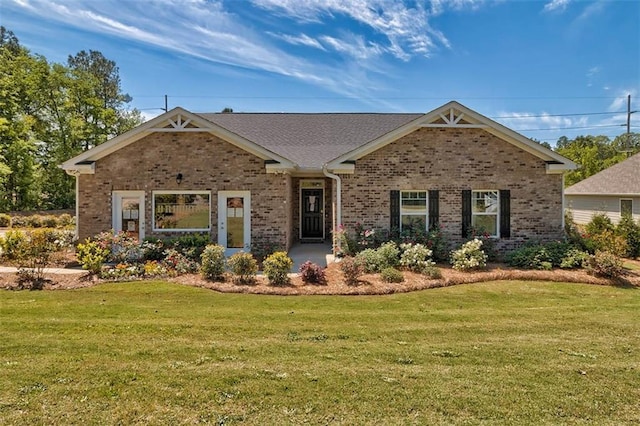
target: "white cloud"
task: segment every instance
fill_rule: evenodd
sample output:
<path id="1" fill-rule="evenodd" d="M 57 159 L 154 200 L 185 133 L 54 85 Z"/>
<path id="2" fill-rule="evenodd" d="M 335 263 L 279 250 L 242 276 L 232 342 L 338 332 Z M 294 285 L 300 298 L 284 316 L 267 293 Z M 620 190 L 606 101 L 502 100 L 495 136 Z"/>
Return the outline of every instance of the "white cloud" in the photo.
<path id="1" fill-rule="evenodd" d="M 544 5 L 543 12 L 561 11 L 559 12 L 564 11 L 571 0 L 553 0 Z"/>
<path id="2" fill-rule="evenodd" d="M 546 112 L 539 113 L 523 112 L 499 112 L 496 120 L 508 127 L 518 131 L 530 131 L 538 129 L 564 128 L 582 126 L 588 125 L 588 116 L 568 117 L 555 114 L 550 114 Z"/>
<path id="3" fill-rule="evenodd" d="M 305 34 L 301 34 L 297 36 L 290 35 L 286 34 L 279 34 L 277 33 L 269 32 L 267 33 L 290 44 L 297 45 L 301 45 L 305 46 L 312 47 L 322 50 L 326 50 L 318 40 L 309 36 Z"/>
<path id="4" fill-rule="evenodd" d="M 430 16 L 442 13 L 446 6 L 453 9 L 458 9 L 468 6 L 474 6 L 478 4 L 478 0 L 456 0 L 445 4 L 439 0 L 432 2 L 432 8 L 429 12 L 425 7 L 423 2 L 414 2 L 409 6 L 402 2 L 382 0 L 355 0 L 351 1 L 337 0 L 253 0 L 254 5 L 269 11 L 295 20 L 303 24 L 322 24 L 329 28 L 329 22 L 339 15 L 345 16 L 366 26 L 378 36 L 382 36 L 388 41 L 384 45 L 378 42 L 375 44 L 398 59 L 405 61 L 410 59 L 415 55 L 428 56 L 439 47 L 449 48 L 450 44 L 445 35 L 441 32 L 431 27 L 429 20 Z M 364 40 L 364 46 L 372 45 L 369 41 Z"/>

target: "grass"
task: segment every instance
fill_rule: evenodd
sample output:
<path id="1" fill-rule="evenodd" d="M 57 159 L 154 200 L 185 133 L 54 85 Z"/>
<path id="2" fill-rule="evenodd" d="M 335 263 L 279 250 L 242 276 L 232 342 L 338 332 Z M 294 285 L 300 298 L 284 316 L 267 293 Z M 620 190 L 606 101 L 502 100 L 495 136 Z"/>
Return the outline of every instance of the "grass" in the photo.
<path id="1" fill-rule="evenodd" d="M 80 290 L 33 292 L 3 292 L 0 298 L 1 345 L 0 359 L 0 424 L 191 424 L 195 423 L 236 424 L 627 424 L 640 422 L 640 320 L 640 294 L 639 290 L 572 284 L 505 281 L 459 286 L 398 295 L 346 297 L 287 297 L 221 294 L 202 289 L 159 282 L 108 284 Z"/>

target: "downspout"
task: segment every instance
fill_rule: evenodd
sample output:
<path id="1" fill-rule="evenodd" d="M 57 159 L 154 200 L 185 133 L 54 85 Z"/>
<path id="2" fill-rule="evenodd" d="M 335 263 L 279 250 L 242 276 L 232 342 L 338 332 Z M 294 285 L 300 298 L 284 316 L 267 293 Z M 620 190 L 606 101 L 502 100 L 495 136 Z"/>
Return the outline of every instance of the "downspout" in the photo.
<path id="1" fill-rule="evenodd" d="M 80 175 L 79 173 L 75 175 L 75 239 L 78 240 L 79 238 L 79 219 L 80 221 L 79 214 L 80 209 L 79 206 L 79 190 L 80 186 L 79 183 Z"/>
<path id="2" fill-rule="evenodd" d="M 561 221 L 562 227 L 563 235 L 566 235 L 566 231 L 565 226 L 566 226 L 565 219 L 566 213 L 565 196 L 564 192 L 565 184 L 565 174 L 563 171 L 562 178 L 562 188 L 561 192 L 562 198 L 562 223 Z"/>
<path id="3" fill-rule="evenodd" d="M 336 181 L 336 213 L 334 219 L 333 233 L 332 234 L 334 255 L 337 252 L 335 251 L 340 249 L 340 242 L 338 238 L 336 238 L 336 232 L 339 226 L 342 225 L 341 214 L 341 178 L 336 174 L 330 173 L 327 168 L 327 165 L 325 164 L 322 169 L 324 175 Z"/>

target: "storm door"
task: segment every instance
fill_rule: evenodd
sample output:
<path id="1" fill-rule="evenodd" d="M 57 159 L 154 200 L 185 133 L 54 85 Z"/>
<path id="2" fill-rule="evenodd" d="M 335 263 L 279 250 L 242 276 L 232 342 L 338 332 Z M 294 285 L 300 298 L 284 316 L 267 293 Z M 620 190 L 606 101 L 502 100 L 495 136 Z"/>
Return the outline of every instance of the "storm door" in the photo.
<path id="1" fill-rule="evenodd" d="M 301 240 L 324 240 L 324 190 L 322 181 L 301 181 L 300 210 L 300 236 Z"/>
<path id="2" fill-rule="evenodd" d="M 246 251 L 250 251 L 251 243 L 251 222 L 250 191 L 220 191 L 218 194 L 218 243 L 224 247 L 226 256 L 242 250 Z"/>
<path id="3" fill-rule="evenodd" d="M 123 231 L 140 241 L 144 239 L 145 223 L 145 198 L 144 191 L 113 191 L 112 226 L 115 232 Z"/>

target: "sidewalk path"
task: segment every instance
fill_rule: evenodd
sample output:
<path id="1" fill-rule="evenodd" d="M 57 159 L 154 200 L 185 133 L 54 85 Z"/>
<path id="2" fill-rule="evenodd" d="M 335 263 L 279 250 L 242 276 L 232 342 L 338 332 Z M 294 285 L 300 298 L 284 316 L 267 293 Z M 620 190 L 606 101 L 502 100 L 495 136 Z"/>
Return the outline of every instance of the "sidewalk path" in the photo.
<path id="1" fill-rule="evenodd" d="M 45 268 L 43 273 L 50 274 L 70 274 L 68 275 L 77 274 L 86 274 L 88 271 L 78 268 Z M 7 266 L 0 266 L 0 273 L 15 273 L 19 270 L 17 267 Z"/>

